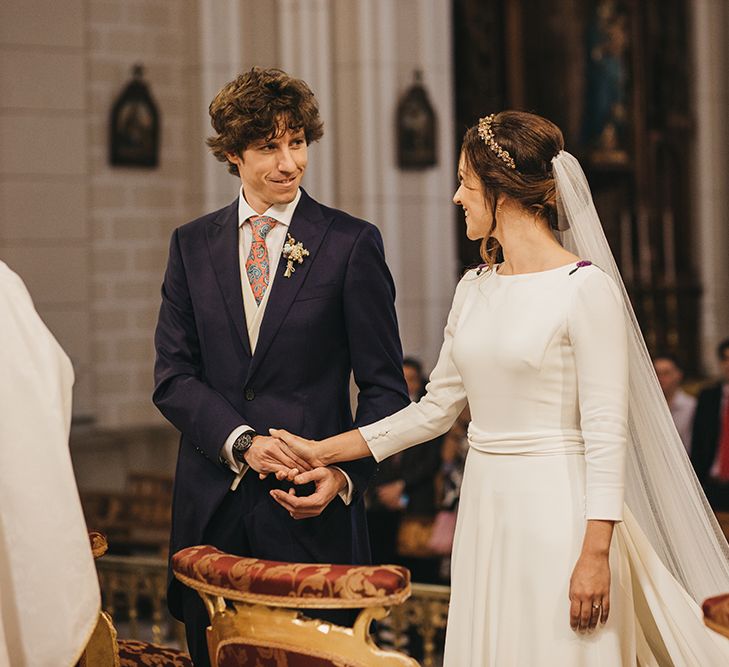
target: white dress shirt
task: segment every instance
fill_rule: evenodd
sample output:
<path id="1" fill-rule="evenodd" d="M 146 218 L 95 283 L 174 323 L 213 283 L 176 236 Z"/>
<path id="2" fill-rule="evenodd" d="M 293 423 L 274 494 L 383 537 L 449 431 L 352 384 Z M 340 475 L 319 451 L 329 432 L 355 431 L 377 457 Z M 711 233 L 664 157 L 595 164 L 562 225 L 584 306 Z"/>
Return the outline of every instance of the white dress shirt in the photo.
<path id="1" fill-rule="evenodd" d="M 668 405 L 678 432 L 687 451 L 690 455 L 691 443 L 691 435 L 697 399 L 679 388 L 674 394 Z"/>
<path id="2" fill-rule="evenodd" d="M 290 203 L 283 205 L 273 205 L 262 214 L 257 213 L 246 200 L 241 186 L 238 208 L 238 233 L 240 273 L 242 284 L 243 303 L 251 351 L 255 352 L 261 325 L 269 296 L 271 292 L 291 221 L 301 196 L 301 190 L 297 192 L 296 197 Z M 265 238 L 269 259 L 269 283 L 261 303 L 257 304 L 251 287 L 247 278 L 246 263 L 253 240 L 251 225 L 246 223 L 249 218 L 261 215 L 267 216 L 276 220 L 276 224 L 268 233 Z M 226 462 L 236 475 L 230 489 L 234 491 L 249 468 L 234 458 L 232 448 L 234 442 L 242 434 L 251 429 L 248 425 L 242 424 L 231 432 L 225 442 L 221 453 Z M 338 468 L 343 473 L 347 481 L 347 488 L 338 494 L 348 506 L 352 500 L 353 484 L 347 473 Z"/>

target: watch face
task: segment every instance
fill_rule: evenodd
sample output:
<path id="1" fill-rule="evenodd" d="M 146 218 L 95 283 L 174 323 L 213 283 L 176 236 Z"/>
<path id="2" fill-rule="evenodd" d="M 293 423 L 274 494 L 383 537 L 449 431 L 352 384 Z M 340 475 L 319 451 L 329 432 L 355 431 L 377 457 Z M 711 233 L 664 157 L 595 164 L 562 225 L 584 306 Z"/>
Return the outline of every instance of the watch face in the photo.
<path id="1" fill-rule="evenodd" d="M 234 458 L 240 462 L 245 462 L 244 455 L 247 450 L 251 447 L 254 436 L 255 438 L 255 433 L 251 432 L 246 432 L 238 437 L 233 444 L 232 448 Z"/>

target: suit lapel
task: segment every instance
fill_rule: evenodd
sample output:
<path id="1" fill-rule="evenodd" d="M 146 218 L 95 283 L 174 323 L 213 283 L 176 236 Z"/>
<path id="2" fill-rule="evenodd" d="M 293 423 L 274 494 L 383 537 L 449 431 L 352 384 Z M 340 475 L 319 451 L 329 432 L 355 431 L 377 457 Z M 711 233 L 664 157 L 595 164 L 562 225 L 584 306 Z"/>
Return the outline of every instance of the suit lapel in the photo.
<path id="1" fill-rule="evenodd" d="M 295 272 L 288 278 L 283 276 L 288 262 L 282 257 L 280 259 L 263 318 L 255 352 L 249 367 L 248 380 L 255 373 L 282 324 L 298 292 L 304 283 L 309 271 L 315 260 L 318 250 L 331 222 L 323 217 L 321 207 L 302 190 L 302 194 L 291 222 L 288 232 L 296 241 L 301 243 L 310 252 L 301 264 L 295 263 Z"/>
<path id="2" fill-rule="evenodd" d="M 251 356 L 251 351 L 244 310 L 242 291 L 242 281 L 240 273 L 238 229 L 238 200 L 236 199 L 231 205 L 221 210 L 220 214 L 208 224 L 206 231 L 208 245 L 214 271 L 230 317 L 234 324 L 240 340 L 248 356 Z"/>

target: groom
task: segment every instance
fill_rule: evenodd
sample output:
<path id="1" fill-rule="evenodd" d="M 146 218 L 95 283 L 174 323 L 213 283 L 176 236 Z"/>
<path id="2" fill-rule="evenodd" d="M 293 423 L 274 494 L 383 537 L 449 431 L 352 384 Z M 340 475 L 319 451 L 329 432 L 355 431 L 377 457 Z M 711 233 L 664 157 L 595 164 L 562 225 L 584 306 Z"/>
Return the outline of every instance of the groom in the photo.
<path id="1" fill-rule="evenodd" d="M 375 226 L 314 201 L 300 186 L 307 164 L 307 146 L 323 136 L 317 101 L 306 83 L 275 69 L 255 68 L 224 86 L 209 107 L 216 135 L 207 141 L 214 154 L 241 182 L 240 196 L 229 205 L 176 229 L 172 236 L 157 328 L 154 403 L 182 434 L 176 471 L 170 553 L 201 542 L 238 555 L 285 561 L 367 563 L 370 557 L 362 496 L 375 468 L 372 458 L 313 471 L 311 489 L 296 487 L 296 494 L 311 492 L 301 510 L 291 514 L 269 496 L 272 488 L 290 489 L 271 474 L 298 464 L 283 442 L 269 436 L 269 427 L 280 427 L 310 438 L 321 439 L 353 427 L 349 393 L 350 373 L 360 389 L 355 424 L 364 425 L 393 413 L 408 403 L 394 303 L 394 285 L 385 261 L 381 236 Z M 209 619 L 197 594 L 170 578 L 167 602 L 173 615 L 185 622 L 190 651 L 196 665 L 208 665 L 205 631 Z"/>

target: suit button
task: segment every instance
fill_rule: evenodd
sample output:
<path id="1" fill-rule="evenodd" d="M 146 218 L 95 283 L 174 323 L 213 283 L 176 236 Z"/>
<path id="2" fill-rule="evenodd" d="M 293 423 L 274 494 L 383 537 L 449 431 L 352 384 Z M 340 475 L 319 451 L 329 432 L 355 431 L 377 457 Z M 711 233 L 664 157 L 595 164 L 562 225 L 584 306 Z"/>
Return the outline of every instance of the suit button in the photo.
<path id="1" fill-rule="evenodd" d="M 248 387 L 245 391 L 244 396 L 247 401 L 253 401 L 255 397 L 255 393 L 253 389 Z"/>

